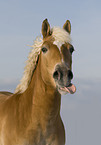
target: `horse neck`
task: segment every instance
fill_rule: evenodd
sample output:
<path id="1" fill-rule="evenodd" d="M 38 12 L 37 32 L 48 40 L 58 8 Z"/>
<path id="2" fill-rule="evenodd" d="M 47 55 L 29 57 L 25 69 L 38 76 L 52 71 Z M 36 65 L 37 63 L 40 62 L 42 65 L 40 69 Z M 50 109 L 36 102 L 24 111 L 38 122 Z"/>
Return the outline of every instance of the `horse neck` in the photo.
<path id="1" fill-rule="evenodd" d="M 31 83 L 28 89 L 28 91 L 31 96 L 33 101 L 32 100 L 33 106 L 33 114 L 35 118 L 35 114 L 39 117 L 40 115 L 47 119 L 47 118 L 51 117 L 50 116 L 54 118 L 58 115 L 60 114 L 60 110 L 61 96 L 57 91 L 55 88 L 50 85 L 50 86 L 44 83 L 43 79 L 42 81 L 41 72 L 41 62 L 40 57 L 35 71 L 34 72 Z"/>

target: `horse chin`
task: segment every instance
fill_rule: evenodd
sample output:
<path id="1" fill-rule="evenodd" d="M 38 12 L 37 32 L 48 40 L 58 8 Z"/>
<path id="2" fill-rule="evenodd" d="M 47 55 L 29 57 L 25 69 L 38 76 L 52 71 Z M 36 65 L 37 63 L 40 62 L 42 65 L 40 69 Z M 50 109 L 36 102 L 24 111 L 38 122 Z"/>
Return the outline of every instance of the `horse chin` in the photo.
<path id="1" fill-rule="evenodd" d="M 77 91 L 76 90 L 75 84 L 74 86 L 71 82 L 68 86 L 63 86 L 65 87 L 61 86 L 63 87 L 59 86 L 57 87 L 58 91 L 61 95 L 66 95 L 68 93 L 73 94 Z"/>
<path id="2" fill-rule="evenodd" d="M 64 91 L 60 88 L 58 88 L 58 92 L 62 95 L 65 95 L 69 92 Z"/>

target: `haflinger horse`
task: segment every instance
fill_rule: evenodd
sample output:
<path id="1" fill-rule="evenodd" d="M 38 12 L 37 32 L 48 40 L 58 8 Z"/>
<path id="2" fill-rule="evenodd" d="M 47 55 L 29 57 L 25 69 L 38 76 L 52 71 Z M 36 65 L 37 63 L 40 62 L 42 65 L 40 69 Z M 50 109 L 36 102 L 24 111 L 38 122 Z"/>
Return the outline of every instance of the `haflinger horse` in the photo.
<path id="1" fill-rule="evenodd" d="M 42 24 L 42 34 L 43 38 L 40 37 L 36 39 L 29 54 L 24 73 L 23 77 L 20 83 L 17 87 L 14 94 L 7 92 L 0 92 L 0 145 L 65 145 L 65 131 L 63 123 L 60 115 L 61 95 L 68 93 L 68 92 L 72 94 L 76 91 L 76 87 L 71 83 L 73 77 L 72 68 L 72 54 L 74 49 L 71 43 L 71 36 L 70 38 L 71 26 L 69 19 L 63 26 L 63 28 L 57 27 L 50 28 L 50 26 L 47 19 L 45 19 Z"/>

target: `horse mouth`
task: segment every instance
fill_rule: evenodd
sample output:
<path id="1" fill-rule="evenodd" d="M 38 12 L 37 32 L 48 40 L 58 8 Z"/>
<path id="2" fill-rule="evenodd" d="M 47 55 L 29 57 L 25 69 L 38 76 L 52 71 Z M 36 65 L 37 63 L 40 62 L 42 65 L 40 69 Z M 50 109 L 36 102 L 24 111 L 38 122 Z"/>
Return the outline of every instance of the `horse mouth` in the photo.
<path id="1" fill-rule="evenodd" d="M 61 91 L 65 93 L 68 93 L 73 94 L 77 91 L 76 90 L 75 84 L 74 86 L 71 82 L 69 85 L 64 87 L 60 87 L 58 88 L 60 93 Z"/>

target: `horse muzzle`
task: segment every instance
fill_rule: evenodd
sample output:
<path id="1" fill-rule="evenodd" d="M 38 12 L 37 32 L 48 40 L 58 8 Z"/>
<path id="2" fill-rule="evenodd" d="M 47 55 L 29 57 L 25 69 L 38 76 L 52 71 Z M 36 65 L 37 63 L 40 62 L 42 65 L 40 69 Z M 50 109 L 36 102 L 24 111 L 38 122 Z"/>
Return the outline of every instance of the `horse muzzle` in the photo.
<path id="1" fill-rule="evenodd" d="M 60 64 L 56 65 L 55 70 L 53 74 L 53 77 L 55 81 L 56 85 L 57 88 L 60 94 L 62 94 L 71 93 L 71 94 L 75 93 L 76 89 L 76 88 L 71 82 L 71 81 L 73 78 L 73 74 L 71 70 L 69 69 L 68 65 L 67 65 L 63 63 L 64 64 Z"/>

